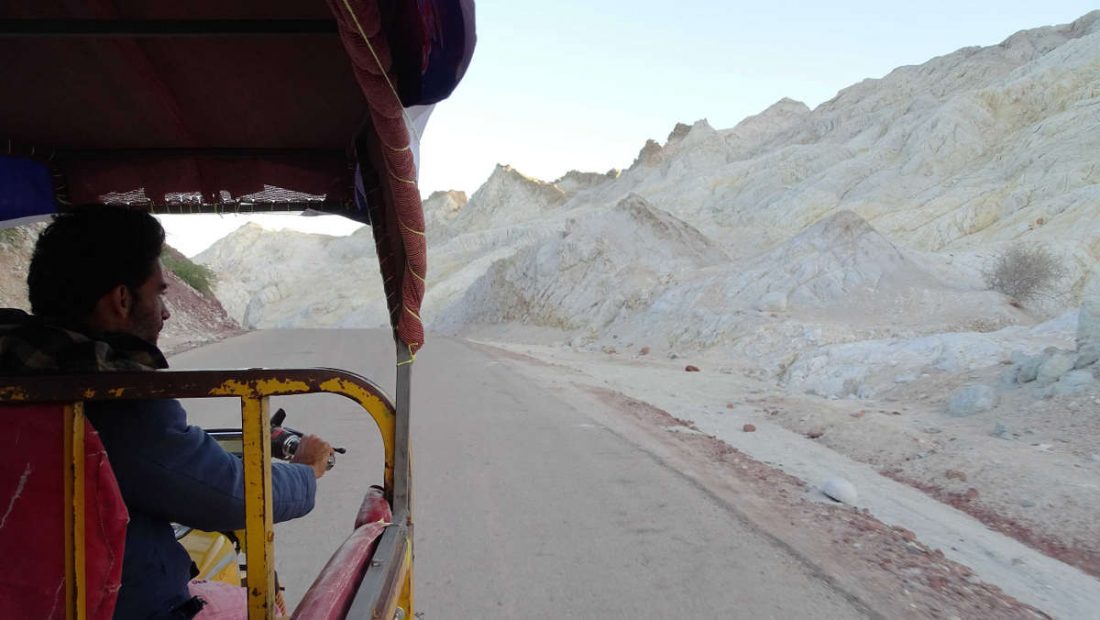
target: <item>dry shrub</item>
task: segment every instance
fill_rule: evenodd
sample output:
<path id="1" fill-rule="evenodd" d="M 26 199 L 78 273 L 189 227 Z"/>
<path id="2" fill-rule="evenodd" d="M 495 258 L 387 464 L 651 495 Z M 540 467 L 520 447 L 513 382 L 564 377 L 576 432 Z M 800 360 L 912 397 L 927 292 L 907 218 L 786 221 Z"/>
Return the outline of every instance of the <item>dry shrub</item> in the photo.
<path id="1" fill-rule="evenodd" d="M 1053 254 L 1043 246 L 1014 245 L 995 256 L 990 267 L 982 273 L 989 289 L 1003 293 L 1018 304 L 1026 304 L 1037 299 L 1053 297 L 1057 291 L 1057 284 L 1068 272 L 1059 257 Z"/>

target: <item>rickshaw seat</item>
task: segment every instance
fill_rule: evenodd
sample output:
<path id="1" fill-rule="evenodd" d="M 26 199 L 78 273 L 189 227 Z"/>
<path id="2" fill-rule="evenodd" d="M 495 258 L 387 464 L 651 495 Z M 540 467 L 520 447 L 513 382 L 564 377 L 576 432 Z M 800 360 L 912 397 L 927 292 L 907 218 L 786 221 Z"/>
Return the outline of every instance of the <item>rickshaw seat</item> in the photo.
<path id="1" fill-rule="evenodd" d="M 65 512 L 67 501 L 64 482 L 70 461 L 64 447 L 64 404 L 0 405 L 0 427 L 6 430 L 6 445 L 0 452 L 0 559 L 0 609 L 5 618 L 65 618 L 67 613 L 66 584 Z M 84 478 L 85 500 L 84 540 L 86 575 L 85 585 L 86 617 L 93 620 L 108 620 L 112 617 L 120 586 L 125 537 L 128 515 L 103 445 L 91 424 L 84 421 Z"/>

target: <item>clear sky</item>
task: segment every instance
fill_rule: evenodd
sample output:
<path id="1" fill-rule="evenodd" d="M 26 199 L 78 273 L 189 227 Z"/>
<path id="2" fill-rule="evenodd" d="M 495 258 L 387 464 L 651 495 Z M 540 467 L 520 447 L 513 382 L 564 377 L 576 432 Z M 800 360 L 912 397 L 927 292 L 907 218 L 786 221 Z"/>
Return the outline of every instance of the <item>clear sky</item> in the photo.
<path id="1" fill-rule="evenodd" d="M 1078 0 L 928 1 L 909 3 L 862 0 L 838 2 L 775 0 L 749 4 L 715 0 L 561 0 L 537 3 L 513 0 L 476 0 L 478 44 L 470 69 L 452 97 L 438 104 L 421 143 L 421 188 L 425 197 L 435 190 L 460 189 L 471 195 L 488 177 L 497 163 L 509 164 L 525 174 L 550 181 L 572 169 L 601 172 L 629 166 L 648 137 L 663 142 L 675 124 L 706 118 L 714 128 L 728 128 L 786 96 L 814 107 L 832 98 L 839 90 L 866 78 L 880 78 L 899 65 L 918 64 L 967 46 L 996 44 L 1020 30 L 1071 22 L 1097 6 Z"/>

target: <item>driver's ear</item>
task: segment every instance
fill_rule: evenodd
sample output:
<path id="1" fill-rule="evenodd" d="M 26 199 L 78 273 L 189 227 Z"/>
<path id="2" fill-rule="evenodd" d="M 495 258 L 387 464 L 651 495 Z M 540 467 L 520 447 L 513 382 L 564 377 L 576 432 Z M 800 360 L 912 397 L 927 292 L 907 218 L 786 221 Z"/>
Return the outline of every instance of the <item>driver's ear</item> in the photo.
<path id="1" fill-rule="evenodd" d="M 105 302 L 108 310 L 112 317 L 124 319 L 128 318 L 133 308 L 133 297 L 131 292 L 127 286 L 120 284 L 111 289 L 105 296 Z"/>
<path id="2" fill-rule="evenodd" d="M 88 321 L 89 326 L 100 331 L 117 331 L 125 325 L 132 311 L 134 301 L 132 293 L 125 285 L 118 285 L 107 292 L 98 300 Z"/>
<path id="3" fill-rule="evenodd" d="M 119 296 L 119 306 L 123 314 L 122 313 L 123 318 L 129 318 L 130 314 L 133 312 L 135 300 L 133 292 L 130 288 L 124 285 L 119 285 L 116 289 Z"/>

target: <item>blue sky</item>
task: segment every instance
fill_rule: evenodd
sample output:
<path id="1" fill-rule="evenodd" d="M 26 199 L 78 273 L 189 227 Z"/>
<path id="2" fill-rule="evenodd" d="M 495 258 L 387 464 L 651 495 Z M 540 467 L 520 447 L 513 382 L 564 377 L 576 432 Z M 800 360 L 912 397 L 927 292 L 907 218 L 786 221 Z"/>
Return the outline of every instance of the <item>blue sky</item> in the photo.
<path id="1" fill-rule="evenodd" d="M 460 189 L 470 194 L 487 179 L 497 163 L 509 164 L 525 174 L 550 181 L 571 169 L 600 172 L 629 166 L 648 137 L 663 142 L 675 123 L 707 119 L 715 128 L 727 128 L 786 96 L 813 107 L 833 97 L 840 89 L 866 78 L 880 78 L 897 66 L 920 63 L 967 46 L 996 44 L 1019 30 L 1070 22 L 1096 7 L 1085 1 L 973 2 L 935 0 L 918 4 L 857 1 L 831 3 L 783 0 L 741 6 L 737 3 L 695 0 L 610 2 L 565 0 L 538 3 L 512 0 L 476 0 L 479 43 L 467 76 L 451 98 L 437 105 L 421 144 L 421 188 L 425 196 L 439 189 Z"/>

